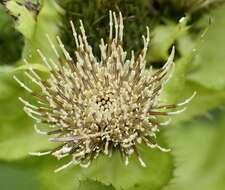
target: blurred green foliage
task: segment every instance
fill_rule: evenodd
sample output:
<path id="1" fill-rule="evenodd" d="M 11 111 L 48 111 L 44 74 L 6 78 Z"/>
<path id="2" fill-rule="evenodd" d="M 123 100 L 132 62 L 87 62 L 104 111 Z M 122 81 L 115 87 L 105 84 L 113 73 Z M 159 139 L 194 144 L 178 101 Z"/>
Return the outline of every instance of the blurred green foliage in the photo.
<path id="1" fill-rule="evenodd" d="M 194 19 L 196 14 L 191 14 L 180 20 L 184 13 L 178 8 L 168 8 L 168 4 L 163 1 L 143 0 L 139 1 L 112 1 L 96 0 L 90 1 L 70 0 L 60 1 L 61 8 L 54 0 L 41 0 L 36 13 L 25 6 L 26 1 L 8 1 L 6 6 L 11 15 L 16 19 L 14 23 L 17 33 L 13 28 L 13 22 L 6 13 L 6 8 L 0 7 L 0 40 L 4 39 L 0 46 L 0 63 L 5 65 L 0 67 L 0 189 L 7 190 L 15 189 L 20 190 L 36 190 L 40 189 L 47 190 L 95 190 L 112 190 L 116 189 L 133 190 L 157 190 L 161 189 L 168 190 L 221 190 L 225 189 L 225 170 L 223 162 L 225 158 L 225 142 L 223 137 L 225 130 L 224 106 L 225 102 L 225 63 L 224 59 L 225 39 L 224 33 L 225 15 L 225 5 L 219 7 L 209 14 L 213 18 L 210 27 L 208 21 L 209 15 L 198 14 L 198 19 Z M 33 129 L 33 121 L 25 115 L 17 97 L 27 95 L 12 78 L 12 74 L 16 74 L 23 78 L 22 71 L 28 68 L 22 62 L 23 58 L 28 59 L 39 72 L 47 72 L 36 52 L 37 47 L 42 49 L 46 56 L 55 58 L 46 37 L 46 33 L 50 36 L 55 44 L 55 35 L 61 35 L 66 46 L 73 54 L 74 46 L 71 31 L 68 24 L 71 18 L 77 24 L 79 19 L 83 19 L 89 40 L 98 55 L 98 43 L 101 37 L 107 39 L 108 33 L 108 9 L 123 11 L 125 26 L 125 46 L 128 52 L 132 49 L 139 50 L 142 45 L 140 38 L 145 31 L 146 24 L 151 27 L 152 41 L 147 61 L 156 68 L 161 67 L 165 61 L 171 48 L 175 43 L 176 50 L 175 70 L 161 98 L 165 102 L 176 102 L 188 97 L 196 90 L 197 96 L 188 106 L 187 111 L 173 119 L 171 126 L 163 130 L 159 135 L 160 144 L 173 149 L 171 153 L 163 153 L 157 150 L 151 150 L 144 147 L 140 147 L 145 161 L 148 167 L 143 169 L 134 158 L 126 168 L 116 152 L 112 158 L 100 157 L 87 170 L 75 166 L 59 173 L 53 173 L 54 169 L 64 164 L 67 160 L 59 161 L 49 156 L 39 158 L 29 157 L 27 152 L 43 151 L 53 146 L 45 137 L 37 135 Z M 30 80 L 25 82 L 31 84 Z M 12 66 L 8 65 L 17 62 Z M 204 32 L 209 27 L 208 32 Z"/>
<path id="2" fill-rule="evenodd" d="M 225 132 L 225 125 L 224 110 L 219 109 L 215 109 L 210 112 L 212 118 L 205 119 L 204 117 L 200 117 L 190 121 L 180 124 L 176 125 L 172 130 L 168 131 L 168 136 L 170 143 L 174 148 L 173 153 L 176 159 L 177 167 L 175 174 L 176 178 L 172 180 L 170 185 L 164 189 L 169 190 L 178 190 L 182 189 L 187 190 L 195 189 L 202 190 L 220 190 L 224 189 L 225 185 L 224 177 L 225 175 L 225 168 L 223 162 L 225 158 L 225 148 L 224 150 L 225 142 L 223 136 Z"/>

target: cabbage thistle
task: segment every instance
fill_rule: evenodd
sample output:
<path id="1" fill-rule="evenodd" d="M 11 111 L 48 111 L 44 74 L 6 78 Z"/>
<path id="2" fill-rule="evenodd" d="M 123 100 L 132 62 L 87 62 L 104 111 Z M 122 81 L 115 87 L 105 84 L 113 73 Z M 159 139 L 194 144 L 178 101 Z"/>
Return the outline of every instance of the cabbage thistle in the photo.
<path id="1" fill-rule="evenodd" d="M 192 99 L 194 95 L 183 102 L 177 104 L 165 105 L 160 103 L 159 97 L 163 88 L 171 73 L 175 51 L 173 47 L 168 60 L 162 68 L 155 72 L 151 68 L 147 69 L 145 59 L 149 42 L 149 30 L 147 26 L 147 36 L 142 36 L 143 40 L 143 48 L 137 56 L 131 51 L 130 60 L 123 49 L 123 19 L 120 12 L 118 16 L 110 11 L 109 18 L 109 39 L 107 44 L 102 38 L 99 46 L 101 54 L 100 61 L 93 55 L 92 49 L 88 42 L 82 22 L 80 20 L 80 28 L 81 34 L 78 35 L 72 21 L 70 22 L 76 46 L 75 54 L 77 60 L 73 60 L 71 56 L 65 48 L 59 37 L 57 36 L 58 45 L 56 47 L 48 35 L 47 37 L 52 49 L 55 53 L 56 59 L 47 58 L 41 50 L 37 50 L 44 63 L 50 69 L 50 75 L 47 80 L 43 80 L 37 72 L 32 69 L 31 64 L 25 75 L 40 88 L 40 92 L 35 92 L 23 82 L 16 77 L 15 80 L 35 98 L 36 104 L 34 105 L 20 97 L 19 99 L 24 105 L 24 111 L 38 123 L 47 123 L 53 129 L 46 132 L 42 131 L 35 126 L 37 132 L 44 135 L 51 135 L 50 141 L 60 143 L 60 146 L 50 151 L 44 152 L 30 153 L 33 155 L 45 155 L 50 154 L 59 159 L 68 156 L 72 157 L 71 161 L 56 170 L 59 171 L 67 167 L 72 164 L 78 164 L 84 167 L 88 167 L 92 161 L 101 153 L 110 157 L 114 150 L 119 151 L 126 166 L 129 161 L 130 156 L 134 154 L 137 158 L 142 166 L 146 166 L 138 150 L 139 143 L 151 148 L 157 148 L 163 151 L 170 151 L 159 146 L 156 141 L 156 134 L 162 126 L 168 125 L 170 119 L 162 120 L 162 116 L 168 116 L 180 113 L 185 110 L 184 106 Z M 25 63 L 29 64 L 26 59 Z"/>

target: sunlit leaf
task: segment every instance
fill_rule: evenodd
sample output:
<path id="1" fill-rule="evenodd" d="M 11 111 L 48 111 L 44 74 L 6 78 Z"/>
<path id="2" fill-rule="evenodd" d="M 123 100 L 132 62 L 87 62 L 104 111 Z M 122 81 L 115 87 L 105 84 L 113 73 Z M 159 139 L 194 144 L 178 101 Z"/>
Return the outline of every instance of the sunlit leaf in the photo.
<path id="1" fill-rule="evenodd" d="M 50 35 L 49 36 L 54 43 L 56 43 L 56 37 L 59 32 L 59 27 L 61 19 L 61 15 L 64 14 L 62 10 L 54 0 L 42 0 L 41 3 L 40 10 L 37 15 L 34 16 L 32 12 L 25 7 L 22 3 L 20 4 L 14 1 L 8 1 L 6 6 L 13 15 L 17 17 L 16 25 L 16 29 L 24 35 L 25 41 L 25 45 L 23 51 L 23 58 L 27 59 L 32 63 L 42 63 L 40 57 L 37 53 L 37 49 L 39 49 L 49 58 L 54 58 L 56 57 L 53 50 L 52 50 L 47 38 L 46 35 Z"/>
<path id="2" fill-rule="evenodd" d="M 6 8 L 11 11 L 10 12 L 13 16 L 18 17 L 17 23 L 15 27 L 16 27 L 16 29 L 24 35 L 24 37 L 30 40 L 31 40 L 32 37 L 34 32 L 35 26 L 35 19 L 31 13 L 30 13 L 28 9 L 27 9 L 23 6 L 19 5 L 17 2 L 13 1 L 8 1 L 6 4 Z"/>

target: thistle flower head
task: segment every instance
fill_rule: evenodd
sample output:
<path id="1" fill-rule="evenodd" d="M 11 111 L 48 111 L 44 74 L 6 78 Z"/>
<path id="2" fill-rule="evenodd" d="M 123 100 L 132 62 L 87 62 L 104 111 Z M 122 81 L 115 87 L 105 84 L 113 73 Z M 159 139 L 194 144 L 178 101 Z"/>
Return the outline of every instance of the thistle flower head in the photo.
<path id="1" fill-rule="evenodd" d="M 151 148 L 158 148 L 163 151 L 167 151 L 167 149 L 161 148 L 155 141 L 157 131 L 159 131 L 160 127 L 167 124 L 159 121 L 158 117 L 172 115 L 184 111 L 184 109 L 177 109 L 190 101 L 192 97 L 179 104 L 173 105 L 160 105 L 159 96 L 162 89 L 169 76 L 173 64 L 174 52 L 173 48 L 168 60 L 162 68 L 155 72 L 150 69 L 146 69 L 146 61 L 145 59 L 149 42 L 149 30 L 147 27 L 147 35 L 143 37 L 143 48 L 137 57 L 132 50 L 130 58 L 128 58 L 126 51 L 123 50 L 123 19 L 120 12 L 118 16 L 110 11 L 109 18 L 109 39 L 107 44 L 102 38 L 100 45 L 101 56 L 100 61 L 93 55 L 91 46 L 88 43 L 84 28 L 82 22 L 80 22 L 80 28 L 81 34 L 78 35 L 72 22 L 71 21 L 72 30 L 76 46 L 76 60 L 73 60 L 65 48 L 59 37 L 57 37 L 59 47 L 64 55 L 62 57 L 48 35 L 47 37 L 58 61 L 46 58 L 39 49 L 38 52 L 43 61 L 50 69 L 50 76 L 45 82 L 30 66 L 26 76 L 40 88 L 40 92 L 35 92 L 21 81 L 15 77 L 18 83 L 36 98 L 36 105 L 33 105 L 24 99 L 20 98 L 24 105 L 25 112 L 39 123 L 48 123 L 53 129 L 47 132 L 41 131 L 35 126 L 38 133 L 46 135 L 51 135 L 50 141 L 62 143 L 59 147 L 44 153 L 32 153 L 36 155 L 52 154 L 59 159 L 70 155 L 72 159 L 69 163 L 61 167 L 57 171 L 61 170 L 71 164 L 78 164 L 82 166 L 87 166 L 101 153 L 111 157 L 113 150 L 118 150 L 126 165 L 132 153 L 136 155 L 142 166 L 145 166 L 138 151 L 138 144 L 144 144 Z M 173 113 L 170 109 L 176 109 Z"/>

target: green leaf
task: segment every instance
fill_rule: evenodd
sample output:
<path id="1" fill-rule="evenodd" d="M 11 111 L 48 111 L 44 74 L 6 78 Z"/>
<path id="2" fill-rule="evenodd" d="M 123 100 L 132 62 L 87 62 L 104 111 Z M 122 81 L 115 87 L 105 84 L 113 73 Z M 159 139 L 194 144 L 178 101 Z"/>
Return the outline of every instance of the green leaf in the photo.
<path id="1" fill-rule="evenodd" d="M 17 3 L 18 2 L 12 1 L 7 1 L 6 3 L 6 7 L 10 12 L 13 16 L 18 17 L 17 23 L 15 27 L 18 31 L 22 33 L 24 37 L 30 40 L 31 40 L 32 37 L 34 32 L 35 24 L 35 19 L 30 11 L 24 7 L 26 6 L 22 6 Z"/>
<path id="2" fill-rule="evenodd" d="M 115 188 L 111 185 L 106 185 L 100 182 L 94 180 L 88 179 L 80 181 L 79 190 L 115 190 Z"/>
<path id="3" fill-rule="evenodd" d="M 46 137 L 42 137 L 36 134 L 33 127 L 33 121 L 24 113 L 22 104 L 19 101 L 17 97 L 24 96 L 24 90 L 13 80 L 11 75 L 7 75 L 1 74 L 0 81 L 0 103 L 1 107 L 0 112 L 0 119 L 1 123 L 0 128 L 0 149 L 3 151 L 0 151 L 0 159 L 5 160 L 14 160 L 23 158 L 28 156 L 28 153 L 31 152 L 42 150 L 52 147 L 52 144 L 48 143 L 48 142 Z"/>
<path id="4" fill-rule="evenodd" d="M 8 1 L 6 6 L 10 11 L 13 15 L 17 17 L 16 25 L 16 29 L 24 35 L 25 45 L 23 51 L 23 57 L 21 58 L 26 58 L 30 63 L 41 64 L 42 62 L 41 58 L 37 53 L 37 49 L 39 49 L 43 52 L 45 56 L 54 60 L 56 57 L 53 50 L 52 50 L 47 38 L 46 35 L 49 35 L 54 44 L 56 41 L 56 37 L 59 32 L 59 27 L 61 20 L 61 16 L 63 13 L 63 11 L 54 0 L 41 0 L 40 12 L 34 16 L 32 12 L 26 8 L 23 4 L 19 4 L 13 1 Z"/>
<path id="5" fill-rule="evenodd" d="M 211 109 L 217 107 L 221 105 L 221 103 L 225 102 L 225 89 L 216 90 L 205 87 L 198 83 L 188 79 L 187 78 L 190 74 L 193 67 L 193 61 L 200 47 L 202 46 L 205 36 L 207 33 L 208 28 L 206 28 L 198 38 L 195 43 L 191 43 L 191 48 L 184 50 L 184 45 L 190 44 L 190 39 L 185 37 L 186 38 L 180 38 L 178 42 L 179 42 L 179 46 L 182 50 L 182 57 L 175 61 L 175 66 L 170 79 L 166 85 L 164 90 L 161 96 L 161 101 L 168 103 L 172 103 L 181 102 L 189 97 L 195 92 L 197 93 L 196 97 L 187 105 L 188 109 L 183 113 L 175 117 L 174 122 L 175 123 L 186 120 L 191 120 L 193 117 L 207 113 Z"/>
<path id="6" fill-rule="evenodd" d="M 11 74 L 6 75 L 9 72 L 26 69 L 29 67 L 23 65 L 17 68 L 9 67 L 1 68 L 0 89 L 0 101 L 1 105 L 0 116 L 1 123 L 0 132 L 0 148 L 5 151 L 0 152 L 0 159 L 11 160 L 20 159 L 28 156 L 28 152 L 33 152 L 47 149 L 54 146 L 54 145 L 48 142 L 46 137 L 41 137 L 36 134 L 33 128 L 33 121 L 23 112 L 22 105 L 17 98 L 26 94 L 12 78 Z M 32 67 L 38 70 L 46 71 L 45 65 L 41 65 L 40 57 L 36 53 L 37 48 L 41 49 L 45 54 L 45 55 L 50 57 L 54 55 L 54 53 L 47 42 L 46 33 L 51 37 L 55 37 L 58 33 L 58 29 L 60 21 L 60 14 L 61 9 L 59 8 L 54 0 L 43 0 L 41 3 L 41 9 L 36 19 L 34 16 L 23 4 L 16 3 L 15 1 L 7 1 L 6 6 L 14 16 L 18 18 L 16 22 L 16 29 L 24 35 L 25 39 L 25 46 L 23 52 L 23 58 L 27 58 L 30 62 L 34 64 Z"/>
<path id="7" fill-rule="evenodd" d="M 187 94 L 192 94 L 195 90 L 197 93 L 195 97 L 187 106 L 187 110 L 183 113 L 179 115 L 178 114 L 174 120 L 177 123 L 183 121 L 187 121 L 192 119 L 197 116 L 203 115 L 207 115 L 208 111 L 215 108 L 219 107 L 224 104 L 225 100 L 225 89 L 219 90 L 215 90 L 207 88 L 195 82 L 188 81 L 185 85 L 183 92 L 182 91 L 183 96 L 187 96 Z M 186 98 L 188 97 L 183 97 Z"/>
<path id="8" fill-rule="evenodd" d="M 167 59 L 169 50 L 171 47 L 175 42 L 175 41 L 186 33 L 189 27 L 187 25 L 188 17 L 184 17 L 180 19 L 178 24 L 175 24 L 171 22 L 167 21 L 165 25 L 160 25 L 156 26 L 152 33 L 153 33 L 153 37 L 151 43 L 150 51 L 149 56 L 150 61 L 158 61 L 165 60 Z"/>
<path id="9" fill-rule="evenodd" d="M 45 190 L 52 190 L 50 189 L 58 190 L 62 189 L 67 190 L 71 190 L 75 187 L 79 189 L 79 184 L 81 180 L 86 180 L 87 178 L 92 180 L 96 180 L 107 185 L 113 185 L 116 189 L 131 190 L 144 190 L 142 189 L 155 190 L 160 189 L 168 184 L 172 176 L 173 168 L 173 160 L 170 153 L 165 153 L 158 150 L 153 150 L 142 146 L 141 150 L 142 156 L 147 166 L 146 168 L 143 168 L 137 160 L 133 156 L 127 168 L 122 162 L 119 154 L 115 152 L 111 158 L 105 156 L 101 156 L 95 160 L 93 162 L 89 168 L 80 168 L 80 166 L 72 166 L 58 173 L 53 173 L 53 170 L 65 164 L 70 161 L 68 159 L 64 161 L 48 161 L 47 158 L 41 158 L 46 161 L 41 165 L 40 174 L 40 179 Z"/>
<path id="10" fill-rule="evenodd" d="M 192 68 L 193 67 L 193 63 L 192 63 L 197 53 L 203 42 L 206 33 L 208 29 L 207 27 L 196 40 L 195 43 L 192 41 L 188 35 L 182 36 L 178 41 L 178 46 L 179 50 L 182 55 L 179 59 L 175 60 L 175 64 L 174 69 L 171 74 L 171 77 L 165 87 L 164 91 L 162 92 L 161 99 L 166 102 L 171 104 L 177 102 L 178 98 L 183 95 L 187 97 L 194 93 L 197 90 L 194 90 L 188 93 L 183 93 L 188 91 L 184 91 L 186 87 L 187 77 L 188 77 L 190 72 L 189 72 Z M 184 48 L 184 46 L 187 47 L 188 45 L 188 48 Z"/>
<path id="11" fill-rule="evenodd" d="M 183 123 L 174 127 L 172 130 L 168 131 L 168 137 L 170 142 L 174 147 L 173 153 L 176 159 L 177 167 L 175 171 L 175 177 L 172 181 L 169 187 L 165 188 L 165 190 L 190 190 L 194 189 L 203 190 L 221 190 L 225 189 L 225 184 L 224 180 L 225 172 L 225 167 L 224 163 L 225 157 L 225 140 L 224 136 L 225 130 L 225 124 L 224 111 L 220 114 L 217 110 L 212 113 L 212 119 L 210 120 L 203 118 L 196 120 L 190 122 L 185 124 Z"/>
<path id="12" fill-rule="evenodd" d="M 13 189 L 20 190 L 38 190 L 40 189 L 39 186 L 38 180 L 36 176 L 37 173 L 35 169 L 31 167 L 30 168 L 26 167 L 25 168 L 25 163 L 27 164 L 27 162 L 24 162 L 23 164 L 19 163 L 12 163 L 2 162 L 1 160 L 0 165 L 0 186 L 2 190 L 15 190 Z"/>
<path id="13" fill-rule="evenodd" d="M 203 85 L 208 88 L 217 89 L 224 89 L 225 85 L 225 79 L 224 75 L 225 71 L 225 63 L 224 65 L 225 55 L 224 51 L 225 47 L 225 37 L 224 35 L 225 31 L 225 27 L 223 27 L 225 24 L 225 5 L 224 5 L 219 8 L 215 10 L 212 14 L 214 16 L 214 20 L 205 38 L 205 42 L 203 47 L 200 50 L 199 55 L 197 60 L 196 58 L 196 64 L 199 65 L 199 68 L 189 76 L 190 79 Z"/>

